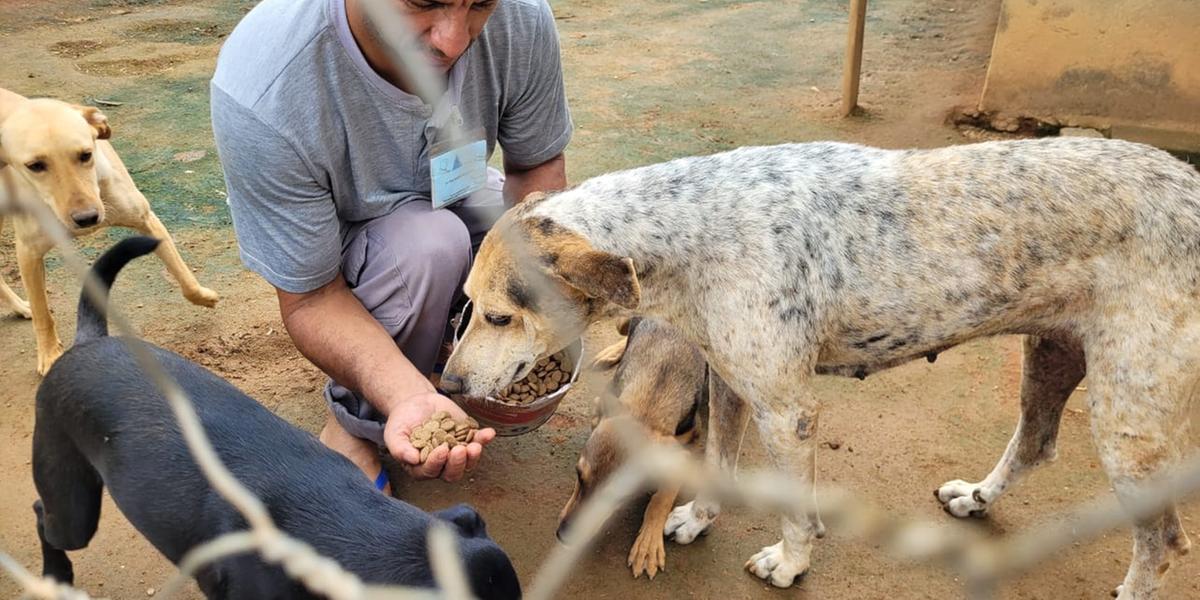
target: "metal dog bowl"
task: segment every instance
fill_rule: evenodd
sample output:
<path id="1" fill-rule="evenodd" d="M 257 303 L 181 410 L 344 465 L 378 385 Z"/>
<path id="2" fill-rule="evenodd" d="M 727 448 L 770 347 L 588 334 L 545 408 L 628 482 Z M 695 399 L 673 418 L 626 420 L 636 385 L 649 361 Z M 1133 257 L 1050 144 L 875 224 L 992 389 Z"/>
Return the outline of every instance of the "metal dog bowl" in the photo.
<path id="1" fill-rule="evenodd" d="M 528 433 L 540 427 L 554 414 L 563 398 L 578 378 L 583 354 L 582 339 L 577 339 L 566 348 L 552 355 L 559 359 L 560 365 L 571 374 L 567 382 L 553 392 L 526 403 L 516 404 L 506 403 L 494 397 L 473 398 L 457 395 L 450 396 L 463 410 L 485 427 L 493 427 L 499 436 L 516 436 Z M 468 303 L 460 314 L 458 325 L 455 329 L 454 342 L 458 342 L 460 333 L 465 327 L 470 315 L 470 303 Z"/>

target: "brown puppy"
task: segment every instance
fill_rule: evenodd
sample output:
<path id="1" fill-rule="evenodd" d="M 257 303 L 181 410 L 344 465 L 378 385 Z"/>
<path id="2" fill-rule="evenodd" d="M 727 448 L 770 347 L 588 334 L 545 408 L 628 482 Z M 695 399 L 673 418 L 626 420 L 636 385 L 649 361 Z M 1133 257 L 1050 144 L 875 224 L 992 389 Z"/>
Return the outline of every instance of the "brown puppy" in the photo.
<path id="1" fill-rule="evenodd" d="M 689 444 L 695 437 L 698 409 L 705 398 L 707 366 L 702 354 L 675 330 L 661 321 L 636 317 L 622 322 L 619 331 L 626 337 L 598 354 L 592 366 L 600 372 L 616 368 L 608 391 L 618 398 L 619 408 L 613 411 L 606 410 L 604 401 L 598 404 L 596 422 L 576 467 L 577 479 L 574 491 L 560 515 L 558 536 L 561 540 L 575 513 L 592 492 L 600 487 L 626 461 L 619 430 L 628 426 L 641 427 L 652 442 Z M 679 490 L 675 487 L 657 489 L 646 508 L 639 533 L 629 553 L 628 562 L 635 578 L 645 572 L 651 580 L 665 565 L 664 528 Z"/>
<path id="2" fill-rule="evenodd" d="M 47 204 L 73 237 L 91 234 L 109 225 L 128 227 L 163 241 L 155 251 L 182 288 L 183 295 L 194 304 L 211 307 L 218 301 L 218 294 L 200 285 L 179 255 L 167 231 L 133 181 L 108 139 L 112 135 L 106 116 L 94 107 L 82 107 L 51 99 L 30 99 L 0 88 L 0 229 L 4 224 L 5 213 L 35 202 Z M 24 301 L 0 278 L 0 305 L 6 305 L 24 318 L 33 318 L 38 350 L 37 372 L 43 375 L 64 351 L 48 306 L 43 257 L 55 244 L 32 215 L 19 214 L 13 218 L 17 256 L 21 278 L 30 300 Z"/>

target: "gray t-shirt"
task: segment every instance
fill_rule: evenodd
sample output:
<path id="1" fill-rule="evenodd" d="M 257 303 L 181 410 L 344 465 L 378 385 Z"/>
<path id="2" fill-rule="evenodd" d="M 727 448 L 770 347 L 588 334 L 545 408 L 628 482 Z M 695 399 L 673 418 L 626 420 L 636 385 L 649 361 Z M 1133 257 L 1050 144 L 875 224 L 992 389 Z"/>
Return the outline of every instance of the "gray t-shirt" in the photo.
<path id="1" fill-rule="evenodd" d="M 212 125 L 228 191 L 229 203 L 243 262 L 273 285 L 294 294 L 310 291 L 332 281 L 340 265 L 341 235 L 350 224 L 383 216 L 404 202 L 430 198 L 429 149 L 438 138 L 437 121 L 431 122 L 433 107 L 388 83 L 370 68 L 350 33 L 343 0 L 265 0 L 247 14 L 222 47 L 211 85 Z M 564 92 L 556 27 L 547 0 L 501 0 L 479 37 L 451 70 L 448 97 L 457 99 L 465 130 L 484 129 L 489 158 L 498 142 L 508 164 L 536 166 L 562 153 L 571 137 L 572 125 Z"/>

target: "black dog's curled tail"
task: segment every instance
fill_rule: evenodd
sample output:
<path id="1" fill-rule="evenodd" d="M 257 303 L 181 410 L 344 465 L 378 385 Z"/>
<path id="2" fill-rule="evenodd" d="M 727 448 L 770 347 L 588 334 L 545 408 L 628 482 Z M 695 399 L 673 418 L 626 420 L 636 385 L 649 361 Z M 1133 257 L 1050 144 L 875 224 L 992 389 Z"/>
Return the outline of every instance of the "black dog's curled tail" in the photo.
<path id="1" fill-rule="evenodd" d="M 106 305 L 109 291 L 117 275 L 128 262 L 154 251 L 160 243 L 158 239 L 141 236 L 135 236 L 120 241 L 98 258 L 91 268 L 89 274 L 100 286 L 100 290 Z M 76 345 L 95 338 L 104 337 L 108 335 L 106 306 L 98 306 L 92 300 L 85 287 L 81 294 L 77 312 L 77 326 L 75 340 Z"/>

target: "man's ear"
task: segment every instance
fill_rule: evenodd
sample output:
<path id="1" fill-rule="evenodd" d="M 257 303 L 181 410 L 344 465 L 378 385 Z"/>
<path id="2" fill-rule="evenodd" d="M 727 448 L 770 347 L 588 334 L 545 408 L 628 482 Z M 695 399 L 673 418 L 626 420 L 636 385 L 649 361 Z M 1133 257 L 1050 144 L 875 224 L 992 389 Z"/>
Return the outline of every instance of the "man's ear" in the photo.
<path id="1" fill-rule="evenodd" d="M 110 138 L 112 134 L 111 127 L 109 126 L 107 117 L 99 109 L 94 107 L 76 106 L 76 108 L 88 123 L 94 130 L 96 135 L 96 139 L 102 140 L 106 140 Z"/>

